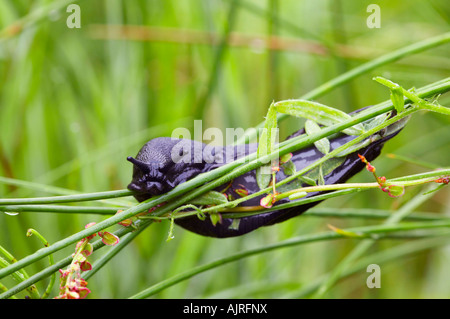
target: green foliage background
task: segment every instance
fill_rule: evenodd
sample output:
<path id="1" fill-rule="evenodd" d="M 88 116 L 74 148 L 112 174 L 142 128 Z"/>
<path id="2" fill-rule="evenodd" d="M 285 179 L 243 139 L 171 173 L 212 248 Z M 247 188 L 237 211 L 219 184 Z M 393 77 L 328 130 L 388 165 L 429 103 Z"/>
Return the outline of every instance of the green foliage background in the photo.
<path id="1" fill-rule="evenodd" d="M 367 6 L 375 1 L 249 0 L 183 0 L 75 1 L 81 8 L 81 29 L 69 29 L 66 24 L 68 1 L 19 1 L 0 0 L 0 132 L 0 175 L 85 192 L 124 189 L 131 179 L 131 165 L 125 158 L 135 154 L 146 141 L 159 136 L 169 136 L 176 127 L 193 128 L 193 119 L 203 119 L 203 128 L 252 127 L 263 121 L 268 107 L 273 100 L 297 98 L 330 79 L 362 63 L 404 46 L 449 31 L 450 9 L 446 1 L 378 1 L 381 11 L 381 29 L 371 29 L 366 26 Z M 261 229 L 239 238 L 219 239 L 204 238 L 177 227 L 173 241 L 165 242 L 169 225 L 166 221 L 151 226 L 88 282 L 94 298 L 126 298 L 151 285 L 191 267 L 246 249 L 262 246 L 302 234 L 327 230 L 327 223 L 341 228 L 369 224 L 367 220 L 322 218 L 302 216 L 277 225 Z M 292 247 L 263 254 L 223 266 L 166 289 L 154 298 L 287 298 L 332 269 L 356 244 L 358 240 L 348 239 Z M 339 282 L 326 296 L 332 298 L 448 298 L 450 294 L 448 270 L 450 251 L 446 246 L 381 265 L 382 289 L 367 289 L 367 273 L 363 270 Z M 389 91 L 371 79 L 376 75 L 387 77 L 406 88 L 422 86 L 449 76 L 450 72 L 449 44 L 371 71 L 317 100 L 347 112 L 389 99 Z M 449 138 L 449 117 L 422 113 L 413 117 L 401 134 L 387 144 L 382 155 L 374 163 L 381 174 L 392 177 L 421 172 L 423 167 L 386 157 L 390 152 L 441 166 L 448 165 Z M 24 213 L 13 216 L 0 213 L 0 243 L 19 260 L 42 246 L 36 239 L 24 236 L 29 227 L 35 228 L 51 243 L 79 231 L 89 222 L 103 220 L 103 216 L 74 214 Z M 415 187 L 398 199 L 389 198 L 382 192 L 370 191 L 323 202 L 319 207 L 396 209 L 424 190 Z M 450 214 L 448 189 L 438 193 L 418 210 Z M 0 184 L 0 197 L 46 196 L 48 192 Z M 298 129 L 303 122 L 290 118 L 281 124 L 282 137 Z M 398 240 L 377 242 L 368 253 L 379 251 L 398 244 Z M 47 258 L 27 269 L 32 274 L 47 265 Z M 370 174 L 363 172 L 352 181 L 372 181 Z M 72 246 L 55 255 L 55 259 L 72 254 Z M 440 103 L 449 106 L 449 98 L 443 95 Z"/>

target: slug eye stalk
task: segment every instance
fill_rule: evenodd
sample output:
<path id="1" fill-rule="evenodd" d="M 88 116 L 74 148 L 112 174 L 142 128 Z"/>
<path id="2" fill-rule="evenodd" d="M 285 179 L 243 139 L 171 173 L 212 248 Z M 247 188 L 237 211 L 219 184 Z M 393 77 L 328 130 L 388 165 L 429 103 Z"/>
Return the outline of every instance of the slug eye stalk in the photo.
<path id="1" fill-rule="evenodd" d="M 146 174 L 150 172 L 150 165 L 141 161 L 138 160 L 130 156 L 126 158 L 128 159 L 127 160 L 133 164 L 135 168 L 139 170 L 144 174 Z"/>

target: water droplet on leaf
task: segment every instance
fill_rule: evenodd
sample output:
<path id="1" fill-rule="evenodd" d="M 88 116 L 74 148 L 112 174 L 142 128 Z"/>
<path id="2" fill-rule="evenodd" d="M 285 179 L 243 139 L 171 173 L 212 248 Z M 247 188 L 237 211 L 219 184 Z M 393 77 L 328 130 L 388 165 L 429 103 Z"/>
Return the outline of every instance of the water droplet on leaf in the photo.
<path id="1" fill-rule="evenodd" d="M 19 213 L 17 212 L 8 212 L 4 211 L 6 212 L 2 212 L 8 215 L 13 216 L 19 215 Z"/>

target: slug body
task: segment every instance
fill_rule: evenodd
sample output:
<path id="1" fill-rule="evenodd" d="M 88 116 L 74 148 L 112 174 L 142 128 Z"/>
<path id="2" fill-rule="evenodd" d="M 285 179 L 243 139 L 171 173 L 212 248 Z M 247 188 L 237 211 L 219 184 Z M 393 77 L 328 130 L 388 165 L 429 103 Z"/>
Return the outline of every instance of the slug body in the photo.
<path id="1" fill-rule="evenodd" d="M 140 202 L 152 197 L 169 191 L 178 185 L 198 175 L 209 171 L 248 154 L 256 152 L 258 144 L 249 144 L 233 146 L 215 147 L 194 141 L 161 137 L 152 140 L 145 144 L 135 158 L 127 157 L 134 164 L 132 181 L 127 187 L 134 192 L 134 197 Z M 220 238 L 238 236 L 248 233 L 262 226 L 272 225 L 299 215 L 320 202 L 317 201 L 291 208 L 282 209 L 251 216 L 239 218 L 239 222 L 233 224 L 233 219 L 223 218 L 220 223 L 213 225 L 210 219 L 200 220 L 197 216 L 193 216 L 175 219 L 175 223 L 188 230 L 201 235 Z M 397 134 L 403 125 L 389 131 L 389 127 L 371 136 L 371 143 L 355 152 L 341 158 L 339 163 L 328 172 L 324 172 L 324 178 L 325 184 L 343 183 L 363 169 L 366 165 L 359 159 L 358 154 L 365 156 L 368 161 L 374 160 L 380 153 L 384 143 Z M 227 196 L 239 198 L 237 191 L 244 189 L 250 194 L 260 191 L 256 178 L 256 171 L 252 170 L 236 178 L 229 184 L 218 187 L 216 191 L 224 191 Z M 324 155 L 313 145 L 307 148 L 294 152 L 291 160 L 298 171 L 320 159 Z M 356 136 L 340 135 L 330 140 L 331 151 L 352 140 Z M 239 206 L 259 206 L 263 195 L 244 202 Z M 277 182 L 287 177 L 281 169 L 276 175 Z M 304 130 L 302 128 L 287 139 L 304 134 Z M 274 207 L 282 203 L 289 202 L 287 198 L 274 203 Z M 320 194 L 320 192 L 310 193 L 305 197 L 299 200 Z"/>

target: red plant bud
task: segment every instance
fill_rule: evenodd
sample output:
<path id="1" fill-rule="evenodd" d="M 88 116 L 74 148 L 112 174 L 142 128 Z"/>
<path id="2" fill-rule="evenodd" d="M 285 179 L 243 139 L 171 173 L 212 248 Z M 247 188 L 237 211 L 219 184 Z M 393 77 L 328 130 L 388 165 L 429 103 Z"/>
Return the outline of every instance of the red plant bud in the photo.
<path id="1" fill-rule="evenodd" d="M 367 161 L 365 157 L 359 154 L 358 155 L 359 157 L 363 163 L 367 163 Z"/>
<path id="2" fill-rule="evenodd" d="M 386 177 L 384 176 L 380 176 L 382 177 L 377 178 L 377 180 L 380 185 L 384 185 L 386 182 Z"/>
<path id="3" fill-rule="evenodd" d="M 448 183 L 449 185 L 450 179 L 449 177 L 443 177 L 445 178 L 440 178 L 435 180 L 436 183 L 442 183 L 447 185 Z"/>
<path id="4" fill-rule="evenodd" d="M 374 166 L 370 164 L 365 157 L 359 154 L 358 155 L 362 162 L 366 164 L 366 167 L 369 172 L 374 173 L 375 173 L 376 170 Z"/>
<path id="5" fill-rule="evenodd" d="M 367 170 L 372 173 L 374 173 L 376 171 L 375 167 L 368 162 L 366 165 Z"/>

